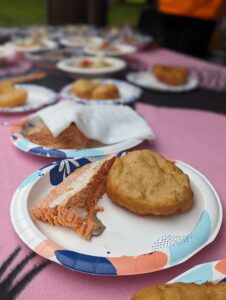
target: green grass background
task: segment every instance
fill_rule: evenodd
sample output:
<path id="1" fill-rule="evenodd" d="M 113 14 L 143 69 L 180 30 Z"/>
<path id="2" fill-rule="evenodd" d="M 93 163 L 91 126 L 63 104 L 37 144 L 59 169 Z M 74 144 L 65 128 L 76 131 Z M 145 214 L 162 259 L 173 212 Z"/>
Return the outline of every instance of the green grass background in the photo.
<path id="1" fill-rule="evenodd" d="M 40 24 L 46 24 L 46 0 L 0 0 L 0 27 L 16 27 L 25 25 Z M 142 0 L 127 0 L 123 5 L 120 1 L 116 1 L 109 12 L 108 20 L 110 25 L 121 25 L 126 23 L 135 24 L 137 23 L 142 5 L 146 1 Z"/>

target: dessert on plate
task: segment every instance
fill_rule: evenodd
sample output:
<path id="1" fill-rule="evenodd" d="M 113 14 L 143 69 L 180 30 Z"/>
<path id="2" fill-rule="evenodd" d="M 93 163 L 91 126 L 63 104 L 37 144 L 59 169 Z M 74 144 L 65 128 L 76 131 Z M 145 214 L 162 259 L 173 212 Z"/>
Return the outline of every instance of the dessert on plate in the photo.
<path id="1" fill-rule="evenodd" d="M 106 176 L 114 160 L 114 156 L 108 159 L 88 164 L 76 170 L 61 183 L 56 187 L 45 197 L 39 200 L 32 209 L 33 216 L 37 219 L 50 224 L 51 225 L 59 225 L 72 228 L 85 239 L 89 240 L 93 236 L 101 235 L 105 227 L 98 219 L 96 215 L 97 212 L 102 210 L 102 208 L 97 206 L 97 202 L 103 195 L 105 191 L 105 182 Z"/>
<path id="2" fill-rule="evenodd" d="M 186 83 L 188 79 L 188 72 L 186 68 L 178 66 L 173 66 L 157 64 L 152 67 L 152 72 L 157 80 L 162 83 L 165 84 L 173 86 L 178 86 L 186 84 Z"/>
<path id="3" fill-rule="evenodd" d="M 98 68 L 96 69 L 102 68 L 106 68 L 111 67 L 111 64 L 105 60 L 103 59 L 94 60 L 90 59 L 86 58 L 88 59 L 83 59 L 78 62 L 74 63 L 73 62 L 73 66 L 83 68 L 91 68 L 93 69 Z"/>
<path id="4" fill-rule="evenodd" d="M 115 84 L 111 83 L 103 83 L 96 81 L 98 80 L 79 79 L 74 82 L 71 88 L 71 92 L 77 96 L 81 98 L 90 99 L 90 100 L 94 99 L 97 100 L 112 99 L 116 99 L 120 97 L 120 93 L 119 90 Z"/>
<path id="5" fill-rule="evenodd" d="M 90 163 L 76 170 L 61 183 L 56 187 L 45 197 L 37 202 L 32 209 L 33 216 L 37 219 L 52 225 L 59 225 L 72 228 L 84 238 L 89 239 L 94 235 L 100 235 L 104 227 L 96 217 L 96 211 L 104 210 L 96 206 L 99 199 L 101 199 L 105 192 L 113 202 L 139 215 L 159 215 L 166 216 L 178 213 L 185 213 L 193 206 L 193 193 L 191 189 L 188 176 L 183 173 L 174 163 L 168 161 L 160 155 L 148 150 L 140 150 L 131 152 L 121 157 L 111 157 L 103 160 Z"/>
<path id="6" fill-rule="evenodd" d="M 25 90 L 18 88 L 12 84 L 10 83 L 0 83 L 0 107 L 12 107 L 21 106 L 26 104 L 27 97 L 27 93 Z"/>
<path id="7" fill-rule="evenodd" d="M 108 175 L 106 183 L 106 191 L 111 200 L 117 204 L 139 215 L 156 215 L 163 216 L 172 215 L 176 213 L 184 213 L 190 210 L 193 204 L 193 193 L 190 184 L 189 177 L 182 172 L 175 164 L 167 160 L 159 154 L 149 150 L 140 150 L 131 152 L 124 156 L 116 159 Z"/>
<path id="8" fill-rule="evenodd" d="M 32 143 L 44 146 L 51 148 L 62 149 L 81 149 L 89 147 L 89 145 L 91 141 L 81 132 L 75 124 L 72 124 L 56 137 L 54 137 L 48 127 L 43 124 L 39 124 L 27 130 L 26 135 L 26 136 Z"/>

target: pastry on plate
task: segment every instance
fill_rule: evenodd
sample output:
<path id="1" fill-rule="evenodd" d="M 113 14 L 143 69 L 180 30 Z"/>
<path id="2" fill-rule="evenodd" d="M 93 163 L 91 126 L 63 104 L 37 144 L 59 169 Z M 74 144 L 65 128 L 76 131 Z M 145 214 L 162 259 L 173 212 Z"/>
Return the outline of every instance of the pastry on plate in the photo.
<path id="1" fill-rule="evenodd" d="M 108 195 L 113 202 L 125 208 L 138 215 L 156 215 L 163 216 L 172 215 L 176 213 L 184 213 L 190 210 L 193 204 L 193 193 L 190 184 L 189 177 L 182 172 L 175 164 L 167 160 L 161 155 L 149 150 L 139 150 L 137 151 L 129 152 L 127 155 L 117 158 L 114 163 L 108 175 L 106 183 L 106 190 Z"/>
<path id="2" fill-rule="evenodd" d="M 107 83 L 103 84 L 99 84 L 96 88 L 95 87 L 92 93 L 92 99 L 102 100 L 107 99 L 116 99 L 120 97 L 120 94 L 118 89 L 116 85 L 111 83 Z"/>
<path id="3" fill-rule="evenodd" d="M 186 69 L 186 68 L 178 66 L 170 66 L 158 64 L 157 64 L 153 66 L 152 71 L 157 80 L 162 83 L 169 85 L 176 86 L 184 85 L 187 82 L 188 78 L 188 72 Z"/>
<path id="4" fill-rule="evenodd" d="M 51 148 L 58 149 L 83 149 L 88 147 L 90 143 L 90 140 L 78 129 L 76 125 L 72 124 L 67 128 L 60 134 L 55 138 L 52 134 L 50 130 L 43 124 L 39 124 L 29 129 L 28 129 L 26 133 L 26 137 L 33 143 Z"/>
<path id="5" fill-rule="evenodd" d="M 106 68 L 111 67 L 111 64 L 106 61 L 107 60 L 101 59 L 96 60 L 86 59 L 82 59 L 84 60 L 80 60 L 77 66 L 81 68 L 95 68 L 93 69 L 98 68 L 96 69 L 102 68 Z"/>
<path id="6" fill-rule="evenodd" d="M 12 107 L 21 106 L 26 104 L 27 96 L 27 92 L 24 90 L 16 87 L 12 84 L 8 83 L 0 83 L 0 107 Z"/>
<path id="7" fill-rule="evenodd" d="M 81 98 L 90 99 L 92 98 L 92 93 L 95 87 L 96 88 L 98 85 L 99 84 L 95 81 L 90 80 L 86 79 L 81 79 L 77 80 L 72 84 L 71 91 L 76 95 Z"/>
<path id="8" fill-rule="evenodd" d="M 199 285 L 192 283 L 181 283 L 169 284 L 153 286 L 146 287 L 140 290 L 133 295 L 132 300 L 177 300 L 175 299 L 182 300 L 226 300 L 226 283 L 223 282 L 215 285 L 211 283 L 207 283 L 205 284 Z"/>
<path id="9" fill-rule="evenodd" d="M 105 191 L 105 182 L 106 176 L 115 158 L 113 157 L 107 159 L 90 163 L 76 170 L 65 179 L 58 185 L 45 197 L 36 202 L 32 209 L 32 213 L 35 219 L 48 223 L 51 225 L 60 225 L 65 227 L 69 227 L 76 231 L 82 237 L 87 240 L 94 236 L 100 235 L 103 231 L 105 227 L 98 219 L 96 215 L 97 212 L 103 210 L 103 208 L 96 206 L 98 200 L 101 199 Z"/>
<path id="10" fill-rule="evenodd" d="M 72 93 L 81 98 L 88 99 L 103 100 L 112 99 L 116 99 L 120 97 L 120 93 L 118 88 L 115 84 L 111 83 L 102 83 L 97 81 L 85 79 L 79 79 L 72 84 L 71 91 Z"/>

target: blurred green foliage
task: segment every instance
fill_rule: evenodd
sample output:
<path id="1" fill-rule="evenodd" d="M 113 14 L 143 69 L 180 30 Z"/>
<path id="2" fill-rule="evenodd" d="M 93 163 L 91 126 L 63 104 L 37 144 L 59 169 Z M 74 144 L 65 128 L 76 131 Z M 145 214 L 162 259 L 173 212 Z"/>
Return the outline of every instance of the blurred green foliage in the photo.
<path id="1" fill-rule="evenodd" d="M 47 19 L 46 6 L 46 0 L 0 0 L 0 26 L 7 27 L 15 27 L 27 25 L 40 24 L 45 24 Z M 123 1 L 117 0 L 114 1 L 109 14 L 108 20 L 110 25 L 121 25 L 127 23 L 129 23 L 133 25 L 136 24 L 139 16 L 142 5 L 146 0 L 125 0 Z"/>

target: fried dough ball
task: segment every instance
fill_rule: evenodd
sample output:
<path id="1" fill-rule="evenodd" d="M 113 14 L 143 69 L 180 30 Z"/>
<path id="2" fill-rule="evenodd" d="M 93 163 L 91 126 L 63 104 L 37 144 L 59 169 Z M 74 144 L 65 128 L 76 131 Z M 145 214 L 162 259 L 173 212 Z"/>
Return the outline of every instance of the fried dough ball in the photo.
<path id="1" fill-rule="evenodd" d="M 160 82 L 165 84 L 174 86 L 178 86 L 182 85 L 186 83 L 188 78 L 188 72 L 185 68 L 177 66 L 169 66 L 157 64 L 153 66 L 152 70 L 154 75 L 157 79 Z"/>
<path id="2" fill-rule="evenodd" d="M 108 83 L 104 84 L 102 84 L 95 88 L 92 93 L 92 99 L 97 99 L 101 100 L 106 99 L 115 99 L 119 98 L 119 91 L 117 87 L 114 84 Z"/>
<path id="3" fill-rule="evenodd" d="M 108 175 L 106 183 L 106 190 L 108 195 L 113 202 L 125 208 L 138 215 L 159 215 L 163 216 L 172 215 L 176 213 L 184 213 L 191 209 L 193 202 L 193 193 L 190 184 L 189 177 L 182 172 L 175 164 L 167 160 L 159 154 L 149 150 L 136 150 L 138 151 L 133 151 L 122 157 L 116 159 Z"/>
<path id="4" fill-rule="evenodd" d="M 133 295 L 132 300 L 177 300 L 175 299 L 182 300 L 226 300 L 226 283 L 223 282 L 215 285 L 211 283 L 202 284 L 200 285 L 192 283 L 181 283 L 169 284 L 153 286 L 146 287 L 140 290 Z"/>
<path id="5" fill-rule="evenodd" d="M 105 100 L 110 99 L 114 99 L 119 98 L 120 94 L 118 89 L 116 85 L 109 83 L 101 83 L 99 82 L 86 79 L 80 79 L 76 81 L 75 81 L 71 88 L 72 93 L 73 93 L 79 97 L 85 99 Z"/>
<path id="6" fill-rule="evenodd" d="M 40 124 L 36 126 L 27 131 L 26 137 L 33 143 L 51 148 L 62 149 L 83 149 L 88 147 L 90 143 L 90 140 L 73 124 L 72 124 L 66 129 L 57 137 L 55 138 L 47 127 L 43 124 Z"/>
<path id="7" fill-rule="evenodd" d="M 26 104 L 27 94 L 27 92 L 26 91 L 15 87 L 11 84 L 9 83 L 5 83 L 7 84 L 0 84 L 0 107 L 12 107 L 21 106 Z"/>
<path id="8" fill-rule="evenodd" d="M 73 93 L 79 97 L 81 98 L 90 99 L 92 96 L 93 89 L 97 86 L 97 83 L 94 83 L 93 81 L 86 79 L 81 79 L 74 82 L 71 88 L 72 93 Z"/>

